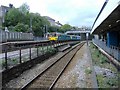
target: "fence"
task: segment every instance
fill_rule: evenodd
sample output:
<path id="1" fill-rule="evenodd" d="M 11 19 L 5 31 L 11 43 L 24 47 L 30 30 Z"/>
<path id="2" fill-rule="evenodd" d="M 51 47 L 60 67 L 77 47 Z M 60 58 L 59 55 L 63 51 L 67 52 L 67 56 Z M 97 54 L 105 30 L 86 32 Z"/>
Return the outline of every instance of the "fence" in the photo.
<path id="1" fill-rule="evenodd" d="M 54 52 L 55 48 L 53 48 L 61 45 L 63 45 L 66 43 L 62 42 L 52 42 L 46 43 L 42 42 L 44 43 L 29 46 L 27 49 L 22 49 L 20 46 L 18 50 L 10 52 L 7 51 L 7 49 L 6 47 L 5 53 L 0 54 L 0 65 L 1 65 L 3 70 L 6 69 L 13 67 L 17 65 L 33 59 L 46 53 L 49 52 L 49 53 Z"/>
<path id="2" fill-rule="evenodd" d="M 0 42 L 14 41 L 18 41 L 29 40 L 33 40 L 33 34 L 32 33 L 28 33 L 14 32 L 10 32 L 4 31 L 0 29 Z"/>
<path id="3" fill-rule="evenodd" d="M 111 46 L 110 47 L 106 46 L 106 43 L 102 41 L 94 39 L 93 38 L 93 42 L 103 49 L 105 51 L 111 55 L 112 56 L 119 61 L 120 61 L 120 48 L 119 47 Z"/>

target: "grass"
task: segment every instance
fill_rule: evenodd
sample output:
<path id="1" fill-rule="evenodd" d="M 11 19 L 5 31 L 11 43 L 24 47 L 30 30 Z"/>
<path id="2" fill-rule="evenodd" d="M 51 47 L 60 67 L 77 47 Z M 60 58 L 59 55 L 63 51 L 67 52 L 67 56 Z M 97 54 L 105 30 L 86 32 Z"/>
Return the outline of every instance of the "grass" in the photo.
<path id="1" fill-rule="evenodd" d="M 114 88 L 117 87 L 118 83 L 118 77 L 112 78 L 107 78 L 102 75 L 97 75 L 98 85 L 99 83 L 98 87 L 101 88 L 112 88 L 110 87 Z"/>
<path id="2" fill-rule="evenodd" d="M 92 72 L 93 71 L 89 68 L 85 69 L 85 71 L 86 74 L 91 74 Z"/>
<path id="3" fill-rule="evenodd" d="M 5 66 L 5 60 L 0 59 L 0 65 L 3 69 Z"/>
<path id="4" fill-rule="evenodd" d="M 48 53 L 46 52 L 51 53 L 56 51 L 56 49 L 52 47 L 39 47 L 39 50 L 44 53 Z"/>
<path id="5" fill-rule="evenodd" d="M 96 46 L 94 46 L 91 42 L 90 45 L 90 49 L 93 62 L 93 65 L 98 66 L 102 68 L 106 68 L 112 70 L 110 71 L 114 72 L 118 74 L 113 78 L 110 78 L 106 77 L 103 75 L 98 75 L 96 76 L 97 78 L 99 88 L 111 88 L 112 87 L 113 88 L 118 86 L 118 79 L 119 75 L 118 77 L 119 74 L 117 70 L 114 65 L 109 62 L 108 58 L 101 53 Z"/>

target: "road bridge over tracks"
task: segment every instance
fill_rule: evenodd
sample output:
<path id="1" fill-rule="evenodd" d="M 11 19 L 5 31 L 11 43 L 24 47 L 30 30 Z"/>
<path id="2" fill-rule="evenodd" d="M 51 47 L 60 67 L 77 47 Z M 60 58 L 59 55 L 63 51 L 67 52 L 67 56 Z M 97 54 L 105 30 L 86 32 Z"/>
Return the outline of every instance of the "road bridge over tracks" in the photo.
<path id="1" fill-rule="evenodd" d="M 81 40 L 86 40 L 88 36 L 88 39 L 92 39 L 92 35 L 90 35 L 91 29 L 87 29 L 89 30 L 74 30 L 66 31 L 66 33 L 64 34 L 71 35 L 77 35 L 81 36 Z"/>

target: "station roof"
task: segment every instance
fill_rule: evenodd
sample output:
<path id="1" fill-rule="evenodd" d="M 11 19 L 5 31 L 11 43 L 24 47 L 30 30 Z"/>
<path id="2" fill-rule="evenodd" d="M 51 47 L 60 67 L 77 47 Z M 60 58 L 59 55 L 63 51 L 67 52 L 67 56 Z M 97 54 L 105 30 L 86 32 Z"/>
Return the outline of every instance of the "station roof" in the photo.
<path id="1" fill-rule="evenodd" d="M 120 1 L 119 0 L 115 0 L 118 2 L 112 3 L 112 2 L 108 3 L 102 12 L 100 16 L 99 16 L 92 29 L 91 34 L 98 34 L 106 32 L 111 30 L 115 30 L 112 28 L 116 27 L 115 31 L 116 29 L 116 31 L 119 30 L 120 26 Z M 114 4 L 112 6 L 114 7 L 108 7 L 112 4 Z M 109 13 L 106 13 L 107 12 Z"/>

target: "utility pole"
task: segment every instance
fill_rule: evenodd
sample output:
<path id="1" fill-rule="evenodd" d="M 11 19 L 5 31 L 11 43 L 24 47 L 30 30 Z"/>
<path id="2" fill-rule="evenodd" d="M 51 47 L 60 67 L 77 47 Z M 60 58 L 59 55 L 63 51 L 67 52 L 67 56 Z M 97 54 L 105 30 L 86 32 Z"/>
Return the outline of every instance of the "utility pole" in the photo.
<path id="1" fill-rule="evenodd" d="M 88 33 L 86 33 L 86 37 L 87 45 L 88 47 Z"/>
<path id="2" fill-rule="evenodd" d="M 47 38 L 47 25 L 44 25 L 44 37 Z"/>
<path id="3" fill-rule="evenodd" d="M 32 28 L 32 16 L 30 14 L 30 33 L 34 34 L 33 33 Z"/>

